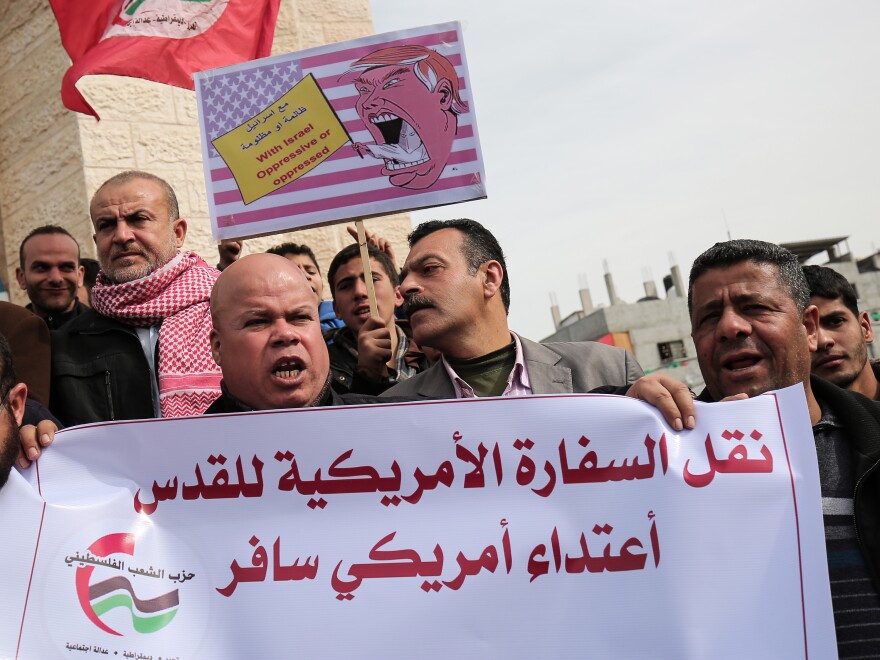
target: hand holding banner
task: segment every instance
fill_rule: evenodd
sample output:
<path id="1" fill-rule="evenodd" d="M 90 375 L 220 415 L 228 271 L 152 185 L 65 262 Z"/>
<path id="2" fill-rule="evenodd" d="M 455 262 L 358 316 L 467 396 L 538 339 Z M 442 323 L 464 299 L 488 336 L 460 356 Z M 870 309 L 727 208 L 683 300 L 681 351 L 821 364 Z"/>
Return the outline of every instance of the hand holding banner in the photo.
<path id="1" fill-rule="evenodd" d="M 29 474 L 31 488 L 16 473 L 0 496 L 0 508 L 24 538 L 0 548 L 0 577 L 16 590 L 6 594 L 7 616 L 0 619 L 0 654 L 29 658 L 54 657 L 67 650 L 175 657 L 285 656 L 292 647 L 308 656 L 459 657 L 481 652 L 513 657 L 761 657 L 830 657 L 835 649 L 815 454 L 803 390 L 800 386 L 739 402 L 699 406 L 697 429 L 675 434 L 643 403 L 620 397 L 565 395 L 326 408 L 93 425 L 62 432 Z"/>

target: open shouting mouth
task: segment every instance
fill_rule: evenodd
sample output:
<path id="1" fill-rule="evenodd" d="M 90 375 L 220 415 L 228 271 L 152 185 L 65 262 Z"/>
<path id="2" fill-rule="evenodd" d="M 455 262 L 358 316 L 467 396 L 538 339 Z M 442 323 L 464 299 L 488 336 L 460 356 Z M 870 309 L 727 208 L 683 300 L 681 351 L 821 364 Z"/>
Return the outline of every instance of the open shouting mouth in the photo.
<path id="1" fill-rule="evenodd" d="M 365 146 L 374 157 L 384 159 L 387 170 L 394 171 L 423 164 L 429 161 L 430 157 L 420 137 L 414 128 L 401 118 L 391 113 L 386 112 L 378 115 L 371 116 L 369 120 L 382 134 L 385 143 Z"/>
<path id="2" fill-rule="evenodd" d="M 271 374 L 280 382 L 287 384 L 296 384 L 305 367 L 302 360 L 295 356 L 290 357 L 283 357 L 276 360 L 272 367 Z"/>

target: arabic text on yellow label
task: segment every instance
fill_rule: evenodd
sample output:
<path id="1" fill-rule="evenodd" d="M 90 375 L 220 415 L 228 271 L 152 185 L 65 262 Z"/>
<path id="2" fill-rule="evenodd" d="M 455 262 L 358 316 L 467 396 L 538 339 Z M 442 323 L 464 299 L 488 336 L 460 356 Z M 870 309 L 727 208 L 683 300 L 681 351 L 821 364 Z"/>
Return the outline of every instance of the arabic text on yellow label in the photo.
<path id="1" fill-rule="evenodd" d="M 234 129 L 212 141 L 213 145 L 229 167 L 236 181 L 244 203 L 248 204 L 294 181 L 315 168 L 349 140 L 347 133 L 315 81 L 311 73 L 270 106 Z"/>

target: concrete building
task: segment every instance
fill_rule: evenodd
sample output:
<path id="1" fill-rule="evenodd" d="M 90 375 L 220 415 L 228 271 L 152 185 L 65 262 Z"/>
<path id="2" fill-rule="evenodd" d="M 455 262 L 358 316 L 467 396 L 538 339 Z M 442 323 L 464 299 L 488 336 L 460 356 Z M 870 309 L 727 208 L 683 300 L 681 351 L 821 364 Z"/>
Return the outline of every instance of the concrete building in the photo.
<path id="1" fill-rule="evenodd" d="M 624 348 L 632 352 L 646 373 L 663 370 L 686 384 L 695 392 L 703 388 L 703 381 L 696 358 L 695 346 L 690 336 L 690 321 L 687 309 L 686 294 L 681 284 L 678 268 L 674 267 L 669 277 L 671 285 L 664 298 L 658 298 L 656 283 L 645 277 L 645 296 L 636 303 L 626 303 L 617 296 L 612 274 L 606 270 L 605 282 L 612 305 L 592 307 L 592 295 L 582 279 L 580 292 L 583 308 L 558 321 L 556 331 L 541 341 L 595 341 Z M 558 308 L 553 319 L 558 317 Z"/>
<path id="2" fill-rule="evenodd" d="M 196 251 L 210 263 L 216 263 L 218 254 L 211 237 L 194 92 L 132 78 L 112 76 L 93 76 L 82 79 L 78 85 L 101 117 L 101 121 L 66 110 L 60 100 L 61 80 L 70 63 L 61 43 L 55 18 L 46 0 L 0 0 L 0 247 L 0 279 L 16 303 L 28 302 L 13 278 L 21 239 L 34 227 L 49 223 L 64 225 L 82 245 L 83 256 L 95 257 L 88 206 L 92 194 L 103 181 L 124 169 L 146 170 L 168 180 L 178 194 L 182 214 L 190 223 L 185 248 Z M 288 52 L 373 34 L 369 0 L 282 0 L 272 53 Z M 272 245 L 288 240 L 310 244 L 325 271 L 333 255 L 351 241 L 343 224 L 249 240 L 244 253 L 263 251 Z M 412 225 L 406 214 L 367 221 L 367 227 L 390 239 L 400 260 L 407 254 L 405 238 Z"/>
<path id="3" fill-rule="evenodd" d="M 826 266 L 838 272 L 852 284 L 858 296 L 859 310 L 869 312 L 875 334 L 878 338 L 868 348 L 870 358 L 880 358 L 880 251 L 861 259 L 855 258 L 848 246 L 848 235 L 831 238 L 780 244 L 797 254 L 802 264 L 809 263 Z"/>
<path id="4" fill-rule="evenodd" d="M 691 328 L 684 285 L 678 267 L 674 265 L 665 279 L 666 298 L 658 298 L 655 282 L 645 277 L 645 297 L 634 303 L 625 303 L 618 297 L 611 273 L 606 272 L 605 279 L 610 305 L 593 308 L 591 295 L 583 280 L 579 283 L 582 308 L 563 318 L 555 302 L 550 306 L 556 331 L 541 341 L 597 341 L 631 350 L 647 374 L 662 369 L 698 392 L 704 385 L 697 361 L 695 347 L 690 335 Z M 876 336 L 880 337 L 880 252 L 858 260 L 848 251 L 847 236 L 780 244 L 798 255 L 802 264 L 808 262 L 827 266 L 841 273 L 857 290 L 860 310 L 869 312 Z M 880 358 L 880 338 L 868 347 L 870 358 Z"/>

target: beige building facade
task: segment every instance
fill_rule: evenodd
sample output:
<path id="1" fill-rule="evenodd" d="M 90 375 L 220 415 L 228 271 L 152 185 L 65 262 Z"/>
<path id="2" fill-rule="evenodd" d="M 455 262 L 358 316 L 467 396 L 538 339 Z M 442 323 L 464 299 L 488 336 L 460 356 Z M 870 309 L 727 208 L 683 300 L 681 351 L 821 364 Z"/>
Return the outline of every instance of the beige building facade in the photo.
<path id="1" fill-rule="evenodd" d="M 194 92 L 138 79 L 112 76 L 86 76 L 78 85 L 102 120 L 69 111 L 60 103 L 61 80 L 70 63 L 60 41 L 57 25 L 47 0 L 0 0 L 0 246 L 0 274 L 13 302 L 27 303 L 26 295 L 17 286 L 14 274 L 21 240 L 31 229 L 44 224 L 62 224 L 80 242 L 83 257 L 96 257 L 88 211 L 90 197 L 103 181 L 122 170 L 141 169 L 167 179 L 177 192 L 182 217 L 187 217 L 189 228 L 185 246 L 215 265 L 219 256 L 211 235 Z M 272 53 L 283 53 L 373 34 L 369 0 L 282 0 Z M 343 224 L 247 240 L 244 254 L 259 252 L 286 240 L 308 244 L 314 251 L 324 272 L 335 253 L 352 241 Z M 399 263 L 407 253 L 405 237 L 412 227 L 406 214 L 368 220 L 366 226 L 392 241 Z"/>

